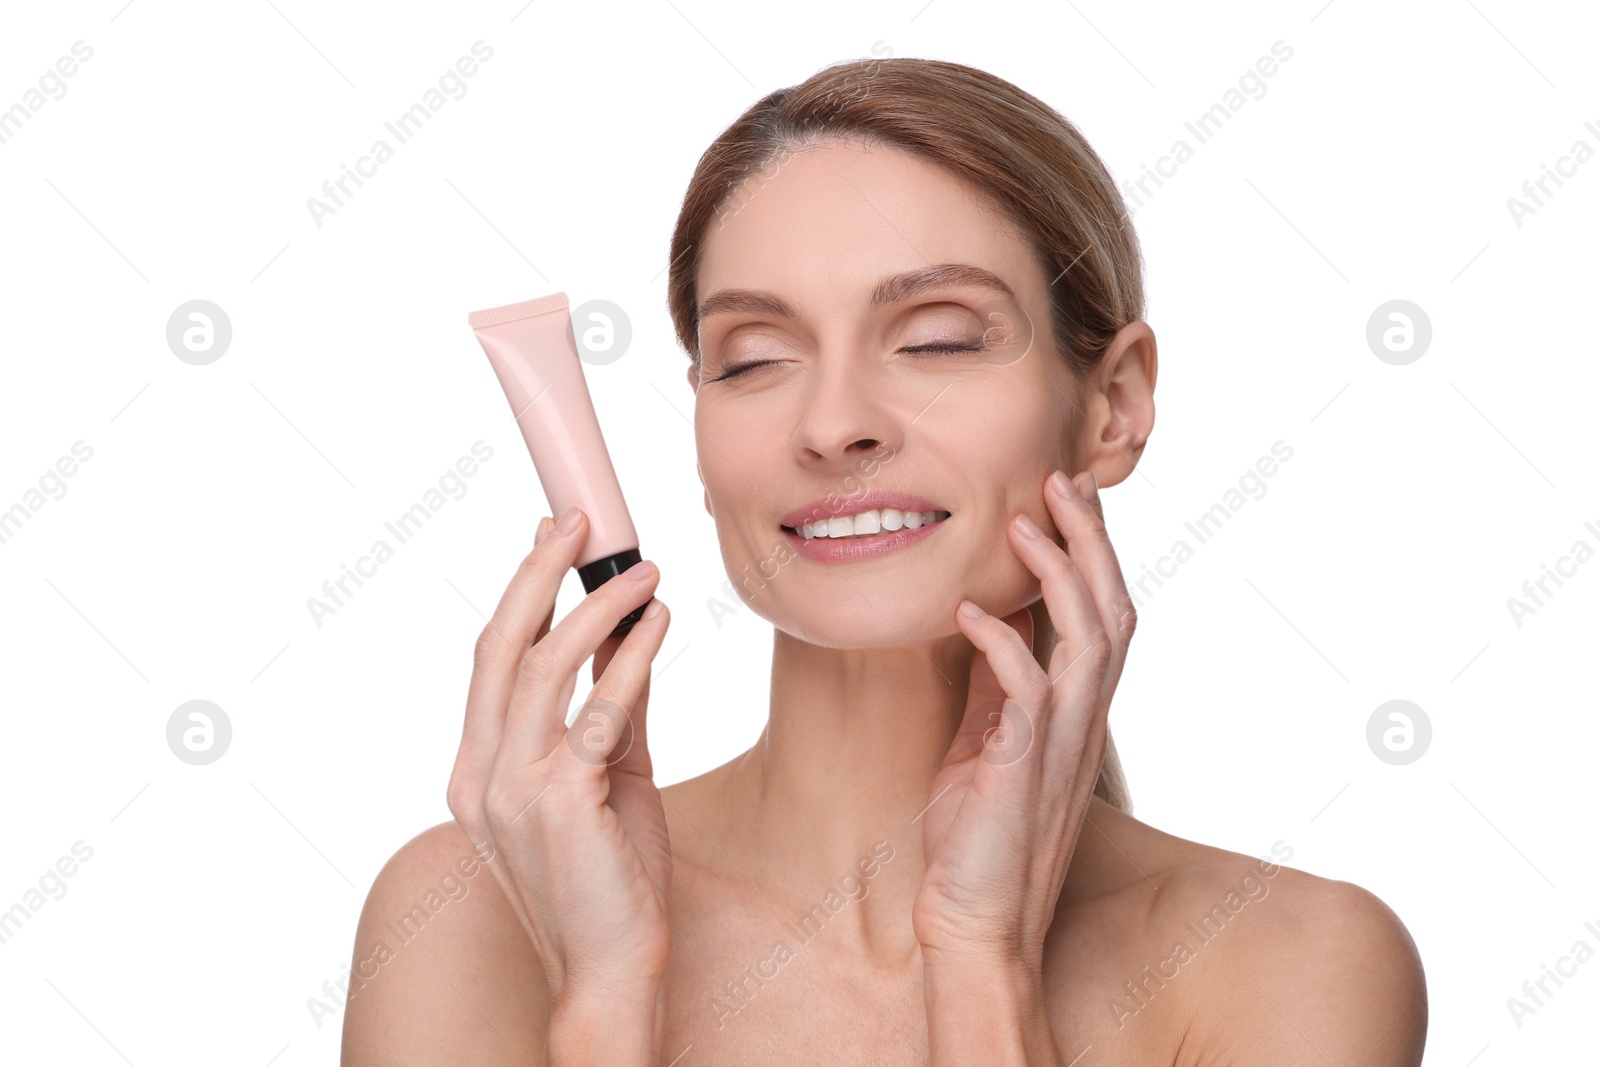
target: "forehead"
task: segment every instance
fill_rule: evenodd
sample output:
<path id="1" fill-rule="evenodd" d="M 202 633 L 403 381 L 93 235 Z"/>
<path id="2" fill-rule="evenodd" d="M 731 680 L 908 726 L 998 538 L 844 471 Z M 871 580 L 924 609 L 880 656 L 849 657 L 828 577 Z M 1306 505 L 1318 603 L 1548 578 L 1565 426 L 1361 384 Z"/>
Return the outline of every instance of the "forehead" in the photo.
<path id="1" fill-rule="evenodd" d="M 901 150 L 841 141 L 786 152 L 734 189 L 707 231 L 697 286 L 697 303 L 723 288 L 762 289 L 782 294 L 802 312 L 864 306 L 877 282 L 886 275 L 942 263 L 971 263 L 1005 278 L 1025 303 L 1042 295 L 1042 279 L 1027 243 L 1009 220 L 950 172 Z"/>

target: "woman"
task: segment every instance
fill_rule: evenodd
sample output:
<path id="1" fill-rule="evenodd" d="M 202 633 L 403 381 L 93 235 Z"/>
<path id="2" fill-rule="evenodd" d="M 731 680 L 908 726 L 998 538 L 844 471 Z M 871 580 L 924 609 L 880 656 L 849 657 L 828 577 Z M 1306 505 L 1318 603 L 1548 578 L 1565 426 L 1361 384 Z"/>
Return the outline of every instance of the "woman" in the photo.
<path id="1" fill-rule="evenodd" d="M 1420 959 L 1399 919 L 1365 890 L 1170 836 L 1134 819 L 1105 721 L 1136 618 L 1105 528 L 1100 490 L 1128 478 L 1153 428 L 1156 342 L 1144 315 L 1139 247 L 1111 178 L 1074 127 L 1037 99 L 980 70 L 926 59 L 839 64 L 753 105 L 700 159 L 672 238 L 669 301 L 694 393 L 699 471 L 727 570 L 750 607 L 775 625 L 769 720 L 758 742 L 738 759 L 658 792 L 645 736 L 649 673 L 670 618 L 658 601 L 624 639 L 607 637 L 617 620 L 652 597 L 659 576 L 648 563 L 594 592 L 552 627 L 553 600 L 589 529 L 581 511 L 546 520 L 478 642 L 446 822 L 406 844 L 380 873 L 361 919 L 344 1043 L 345 1063 L 758 1064 L 1418 1064 L 1427 1012 Z M 596 690 L 570 731 L 563 724 L 579 669 L 592 653 Z M 462 893 L 433 906 L 444 877 Z"/>

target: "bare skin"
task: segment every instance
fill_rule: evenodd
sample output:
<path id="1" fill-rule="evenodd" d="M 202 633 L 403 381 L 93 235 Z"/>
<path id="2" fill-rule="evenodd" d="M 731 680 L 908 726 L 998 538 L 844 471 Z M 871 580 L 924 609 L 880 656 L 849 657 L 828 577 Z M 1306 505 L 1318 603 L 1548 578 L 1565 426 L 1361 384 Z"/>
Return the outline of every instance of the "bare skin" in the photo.
<path id="1" fill-rule="evenodd" d="M 1258 859 L 1171 837 L 1095 800 L 1088 815 L 1094 827 L 1079 840 L 1047 951 L 1048 1021 L 1070 1057 L 1093 1045 L 1080 1064 L 1419 1064 L 1427 1010 L 1420 964 L 1403 926 L 1379 900 L 1358 887 L 1278 866 L 1275 878 L 1262 877 Z M 894 961 L 871 955 L 878 933 L 860 928 L 904 853 L 884 865 L 861 901 L 849 903 L 806 945 L 787 929 L 838 884 L 833 875 L 815 881 L 810 895 L 751 888 L 700 834 L 724 829 L 717 784 L 732 772 L 733 764 L 664 789 L 674 849 L 673 950 L 661 1064 L 693 1046 L 677 1064 L 924 1064 L 927 1035 L 919 959 Z M 408 945 L 383 925 L 412 910 L 473 847 L 454 821 L 434 826 L 400 849 L 374 885 L 356 937 L 358 959 L 383 940 L 394 950 L 390 962 L 361 968 L 375 977 L 347 1003 L 344 1064 L 543 1064 L 549 1005 L 541 966 L 498 886 L 481 869 L 466 896 L 444 907 Z M 1189 930 L 1253 873 L 1268 894 L 1246 904 L 1211 943 L 1203 943 Z M 781 939 L 796 952 L 760 987 L 731 1015 L 711 1004 L 736 1005 L 721 983 L 740 980 Z M 1198 950 L 1189 962 L 1163 966 L 1179 939 Z M 1147 966 L 1178 976 L 1161 986 L 1145 976 Z M 988 1028 L 980 1002 L 970 1010 L 974 1028 Z M 1145 984 L 1142 1002 L 1127 994 L 1129 982 Z M 673 812 L 693 812 L 698 830 Z"/>
<path id="2" fill-rule="evenodd" d="M 899 152 L 832 142 L 797 153 L 704 245 L 699 297 L 741 288 L 779 295 L 797 314 L 733 307 L 702 319 L 700 363 L 691 367 L 701 479 L 729 576 L 764 575 L 744 588 L 749 605 L 776 627 L 767 728 L 747 754 L 695 778 L 655 791 L 648 762 L 648 672 L 670 614 L 640 622 L 626 640 L 602 639 L 615 619 L 652 597 L 657 577 L 607 583 L 563 620 L 551 620 L 554 592 L 588 528 L 555 535 L 548 519 L 480 644 L 450 802 L 457 819 L 419 834 L 379 873 L 357 931 L 355 971 L 364 981 L 345 1009 L 344 1063 L 880 1063 L 1417 1065 L 1427 1010 L 1421 962 L 1400 920 L 1364 889 L 1169 836 L 1090 796 L 1133 621 L 1097 491 L 1129 476 L 1154 425 L 1155 337 L 1144 322 L 1125 326 L 1087 380 L 1075 380 L 1051 352 L 1047 284 L 1023 236 L 947 174 Z M 786 557 L 779 517 L 854 480 L 922 495 L 952 515 L 930 538 L 877 560 L 830 564 Z M 633 712 L 634 740 L 611 766 L 578 757 L 560 719 L 590 652 L 597 695 Z M 882 278 L 936 264 L 975 264 L 1007 282 L 1007 297 L 962 281 L 875 308 L 868 299 Z M 972 722 L 984 695 L 1016 700 L 1036 743 L 1015 758 L 984 759 Z M 391 926 L 489 843 L 496 846 L 445 905 L 424 906 L 424 930 L 401 943 Z M 916 349 L 1007 322 L 983 355 Z M 1055 469 L 1073 476 L 1070 496 L 1047 487 Z M 1012 521 L 1021 513 L 1046 535 L 1032 539 Z M 968 599 L 986 610 L 976 619 L 956 611 Z"/>

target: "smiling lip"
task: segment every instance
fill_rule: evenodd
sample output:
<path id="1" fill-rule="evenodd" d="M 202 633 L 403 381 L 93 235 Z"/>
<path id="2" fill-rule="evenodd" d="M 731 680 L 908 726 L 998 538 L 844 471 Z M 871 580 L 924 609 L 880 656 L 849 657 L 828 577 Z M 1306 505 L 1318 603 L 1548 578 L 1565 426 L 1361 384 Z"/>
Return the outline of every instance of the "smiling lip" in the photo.
<path id="1" fill-rule="evenodd" d="M 806 538 L 794 529 L 785 528 L 783 534 L 797 555 L 812 561 L 823 563 L 839 563 L 866 560 L 882 556 L 916 543 L 930 536 L 948 522 L 948 518 L 913 529 L 907 528 L 892 532 L 836 538 L 824 537 Z"/>
<path id="2" fill-rule="evenodd" d="M 872 490 L 846 496 L 832 496 L 811 502 L 782 517 L 783 534 L 797 555 L 815 562 L 838 563 L 867 560 L 894 552 L 925 539 L 949 521 L 950 510 L 919 496 L 891 490 Z M 798 528 L 805 523 L 882 508 L 893 508 L 903 511 L 937 511 L 946 513 L 946 518 L 914 529 L 904 527 L 896 531 L 837 538 L 821 537 L 805 538 Z"/>
<path id="3" fill-rule="evenodd" d="M 845 496 L 835 494 L 809 502 L 780 517 L 780 524 L 798 535 L 798 528 L 805 523 L 843 515 L 851 515 L 875 509 L 892 508 L 904 511 L 950 511 L 950 509 L 916 495 L 890 490 L 872 490 Z"/>

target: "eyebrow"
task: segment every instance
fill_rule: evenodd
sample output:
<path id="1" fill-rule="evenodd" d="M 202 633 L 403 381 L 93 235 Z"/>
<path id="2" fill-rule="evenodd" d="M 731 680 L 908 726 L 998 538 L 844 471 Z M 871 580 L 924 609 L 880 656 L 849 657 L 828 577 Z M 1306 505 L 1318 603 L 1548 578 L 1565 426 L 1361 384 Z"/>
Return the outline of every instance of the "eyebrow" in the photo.
<path id="1" fill-rule="evenodd" d="M 869 304 L 873 311 L 904 302 L 929 292 L 956 287 L 980 288 L 1001 294 L 1015 301 L 1016 297 L 1011 287 L 993 272 L 971 264 L 948 263 L 940 264 L 885 277 L 874 288 Z M 701 321 L 711 315 L 734 312 L 798 319 L 800 314 L 787 302 L 772 292 L 729 287 L 708 296 L 698 309 Z"/>

